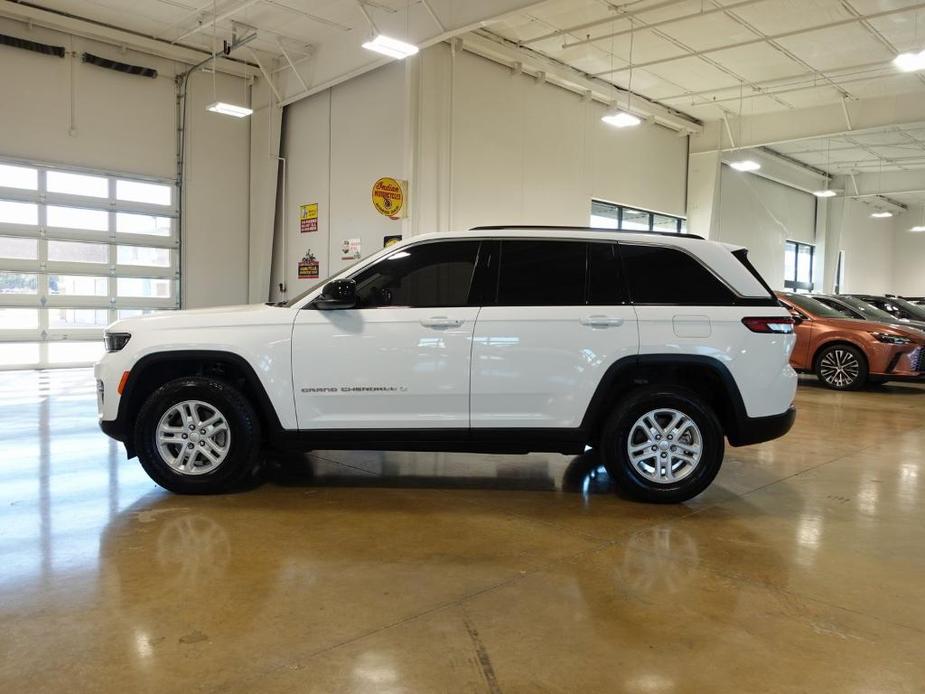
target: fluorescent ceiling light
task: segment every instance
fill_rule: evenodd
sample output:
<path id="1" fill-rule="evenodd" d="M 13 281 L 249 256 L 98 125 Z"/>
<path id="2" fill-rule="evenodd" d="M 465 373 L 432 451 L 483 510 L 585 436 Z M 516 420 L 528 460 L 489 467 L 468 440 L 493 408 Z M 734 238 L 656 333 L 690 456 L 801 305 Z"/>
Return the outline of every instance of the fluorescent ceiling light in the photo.
<path id="1" fill-rule="evenodd" d="M 870 216 L 873 218 L 889 218 L 893 216 L 893 213 L 889 211 L 879 211 L 871 214 Z"/>
<path id="2" fill-rule="evenodd" d="M 892 61 L 896 67 L 905 72 L 911 72 L 925 69 L 925 50 L 918 52 L 909 52 L 900 54 Z"/>
<path id="3" fill-rule="evenodd" d="M 207 106 L 207 110 L 218 113 L 238 118 L 243 118 L 249 116 L 253 113 L 252 109 L 244 106 L 240 106 L 218 101 Z"/>
<path id="4" fill-rule="evenodd" d="M 734 169 L 741 172 L 747 172 L 759 170 L 762 167 L 759 163 L 752 160 L 741 160 L 732 162 L 729 165 Z"/>
<path id="5" fill-rule="evenodd" d="M 412 44 L 389 37 L 379 33 L 375 38 L 362 44 L 363 48 L 397 59 L 403 59 L 415 54 L 419 51 L 418 47 Z"/>
<path id="6" fill-rule="evenodd" d="M 925 232 L 925 225 L 917 225 L 912 227 L 908 230 L 911 232 Z"/>
<path id="7" fill-rule="evenodd" d="M 637 126 L 641 123 L 641 119 L 634 115 L 618 109 L 613 109 L 608 111 L 602 116 L 601 121 L 614 127 L 621 128 Z"/>
<path id="8" fill-rule="evenodd" d="M 829 189 L 821 190 L 812 192 L 816 197 L 823 198 L 827 198 L 836 196 L 837 192 L 833 190 Z"/>

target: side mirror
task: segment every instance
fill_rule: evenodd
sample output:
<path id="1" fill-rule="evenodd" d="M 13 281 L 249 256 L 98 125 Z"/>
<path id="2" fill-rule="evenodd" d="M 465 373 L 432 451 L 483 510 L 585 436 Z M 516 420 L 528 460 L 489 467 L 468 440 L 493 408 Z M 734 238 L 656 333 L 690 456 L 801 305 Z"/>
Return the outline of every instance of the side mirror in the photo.
<path id="1" fill-rule="evenodd" d="M 801 324 L 804 320 L 803 315 L 797 312 L 792 310 L 790 313 L 793 319 L 795 324 Z"/>
<path id="2" fill-rule="evenodd" d="M 355 280 L 349 279 L 338 279 L 327 283 L 324 287 L 320 296 L 315 299 L 313 303 L 316 309 L 325 310 L 347 309 L 355 307 L 356 302 L 356 284 Z"/>

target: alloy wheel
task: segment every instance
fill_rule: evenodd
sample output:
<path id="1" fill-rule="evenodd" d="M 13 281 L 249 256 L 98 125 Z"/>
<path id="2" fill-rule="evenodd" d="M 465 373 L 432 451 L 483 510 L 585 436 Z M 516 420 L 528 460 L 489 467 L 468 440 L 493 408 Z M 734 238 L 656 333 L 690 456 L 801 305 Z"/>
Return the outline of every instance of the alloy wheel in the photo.
<path id="1" fill-rule="evenodd" d="M 851 386 L 859 377 L 861 366 L 856 356 L 846 349 L 836 348 L 826 353 L 820 363 L 820 373 L 825 382 L 837 388 L 845 388 Z"/>
<path id="2" fill-rule="evenodd" d="M 699 428 L 692 418 L 680 411 L 668 408 L 660 408 L 648 412 L 639 417 L 630 429 L 627 445 L 628 458 L 635 471 L 645 479 L 658 484 L 673 484 L 691 475 L 700 463 L 703 453 L 703 439 Z"/>
<path id="3" fill-rule="evenodd" d="M 172 406 L 161 416 L 156 430 L 157 448 L 164 462 L 176 472 L 185 475 L 201 475 L 214 471 L 226 458 L 230 449 L 231 435 L 226 418 L 215 406 L 196 400 L 186 400 Z"/>

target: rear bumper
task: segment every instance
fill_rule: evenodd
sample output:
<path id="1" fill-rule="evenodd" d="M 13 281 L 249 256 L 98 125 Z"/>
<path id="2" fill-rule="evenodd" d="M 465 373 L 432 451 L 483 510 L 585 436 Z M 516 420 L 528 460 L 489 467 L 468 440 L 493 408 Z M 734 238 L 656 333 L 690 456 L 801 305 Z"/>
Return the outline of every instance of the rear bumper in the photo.
<path id="1" fill-rule="evenodd" d="M 775 439 L 783 436 L 790 431 L 794 423 L 796 415 L 796 408 L 792 406 L 786 411 L 777 415 L 753 418 L 745 417 L 738 421 L 734 431 L 727 432 L 727 437 L 731 445 L 735 447 L 755 444 Z"/>

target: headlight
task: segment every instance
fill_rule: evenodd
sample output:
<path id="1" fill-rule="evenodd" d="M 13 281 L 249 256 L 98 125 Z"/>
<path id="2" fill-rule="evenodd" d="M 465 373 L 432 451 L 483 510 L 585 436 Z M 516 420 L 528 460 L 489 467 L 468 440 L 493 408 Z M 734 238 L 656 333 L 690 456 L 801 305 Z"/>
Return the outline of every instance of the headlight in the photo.
<path id="1" fill-rule="evenodd" d="M 108 332 L 104 334 L 104 344 L 106 352 L 114 352 L 119 351 L 125 347 L 131 337 L 130 333 L 113 332 L 113 333 Z"/>
<path id="2" fill-rule="evenodd" d="M 912 343 L 911 339 L 907 337 L 885 333 L 879 332 L 872 332 L 871 334 L 880 342 L 888 344 L 894 344 L 899 345 Z"/>

